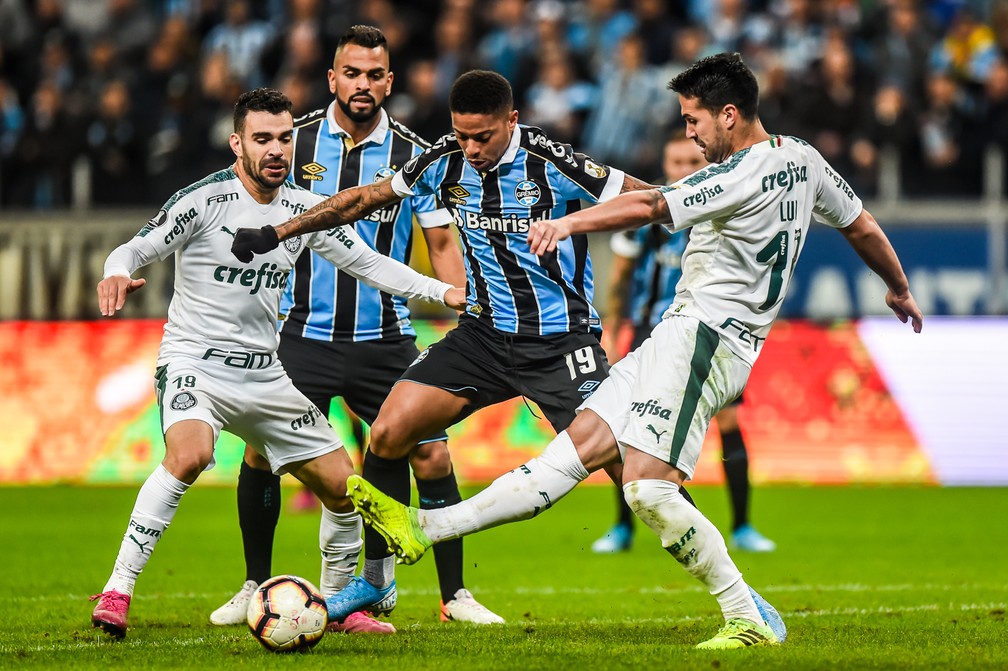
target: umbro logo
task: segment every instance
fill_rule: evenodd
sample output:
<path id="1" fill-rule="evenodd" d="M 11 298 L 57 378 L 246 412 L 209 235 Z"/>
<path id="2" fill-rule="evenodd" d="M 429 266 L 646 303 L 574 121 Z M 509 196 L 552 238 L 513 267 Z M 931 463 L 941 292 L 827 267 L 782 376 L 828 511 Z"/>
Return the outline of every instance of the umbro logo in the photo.
<path id="1" fill-rule="evenodd" d="M 311 162 L 300 167 L 303 172 L 302 179 L 314 181 L 320 181 L 324 178 L 319 175 L 327 170 L 327 168 L 316 162 Z"/>
<path id="2" fill-rule="evenodd" d="M 472 194 L 459 184 L 455 184 L 447 189 L 448 196 L 447 201 L 459 205 L 465 205 L 467 200 L 464 200 Z"/>

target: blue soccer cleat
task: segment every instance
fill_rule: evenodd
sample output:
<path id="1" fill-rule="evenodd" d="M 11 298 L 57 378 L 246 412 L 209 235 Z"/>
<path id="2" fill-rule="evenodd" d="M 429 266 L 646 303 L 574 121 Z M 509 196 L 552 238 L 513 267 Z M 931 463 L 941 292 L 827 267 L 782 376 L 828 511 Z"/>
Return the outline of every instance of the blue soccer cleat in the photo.
<path id="1" fill-rule="evenodd" d="M 631 547 L 633 535 L 633 530 L 630 525 L 623 523 L 617 523 L 614 527 L 592 544 L 591 548 L 593 552 L 602 554 L 628 551 Z"/>
<path id="2" fill-rule="evenodd" d="M 334 622 L 341 622 L 354 612 L 367 611 L 377 615 L 390 613 L 396 607 L 397 597 L 397 592 L 395 580 L 387 588 L 378 588 L 356 575 L 348 585 L 338 592 L 326 598 L 329 621 Z"/>
<path id="3" fill-rule="evenodd" d="M 734 549 L 750 552 L 762 553 L 773 552 L 776 548 L 776 544 L 771 540 L 767 538 L 750 525 L 746 524 L 738 528 L 732 533 L 731 544 Z"/>

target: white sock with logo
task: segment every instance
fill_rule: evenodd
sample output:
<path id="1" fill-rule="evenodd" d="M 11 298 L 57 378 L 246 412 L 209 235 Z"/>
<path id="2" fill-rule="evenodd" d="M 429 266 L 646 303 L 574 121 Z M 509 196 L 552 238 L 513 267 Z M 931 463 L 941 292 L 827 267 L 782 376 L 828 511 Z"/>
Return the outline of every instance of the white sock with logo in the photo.
<path id="1" fill-rule="evenodd" d="M 343 513 L 332 512 L 323 505 L 319 533 L 319 540 L 322 557 L 322 567 L 319 587 L 324 597 L 331 596 L 347 585 L 354 575 L 363 543 L 362 536 L 363 527 L 360 515 L 354 511 Z"/>
<path id="2" fill-rule="evenodd" d="M 658 535 L 664 548 L 692 575 L 703 583 L 718 601 L 726 620 L 738 617 L 758 623 L 764 622 L 742 576 L 729 555 L 723 538 L 714 525 L 681 495 L 677 484 L 665 480 L 647 479 L 625 483 L 623 488 L 626 501 L 635 514 Z"/>
<path id="3" fill-rule="evenodd" d="M 140 489 L 110 577 L 103 592 L 112 590 L 132 595 L 137 578 L 149 559 L 155 546 L 174 517 L 180 500 L 189 487 L 169 473 L 160 463 Z"/>
<path id="4" fill-rule="evenodd" d="M 498 478 L 486 488 L 472 497 L 457 504 L 443 508 L 418 510 L 418 519 L 421 526 L 432 542 L 436 542 L 461 537 L 473 532 L 506 523 L 530 518 L 550 507 L 589 475 L 584 467 L 568 434 L 564 431 L 555 437 L 540 456 Z"/>

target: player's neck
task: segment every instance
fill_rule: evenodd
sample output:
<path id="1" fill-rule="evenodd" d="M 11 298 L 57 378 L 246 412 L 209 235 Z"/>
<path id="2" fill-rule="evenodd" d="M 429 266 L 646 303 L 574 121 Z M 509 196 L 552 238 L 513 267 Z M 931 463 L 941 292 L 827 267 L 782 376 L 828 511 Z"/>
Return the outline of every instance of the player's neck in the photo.
<path id="1" fill-rule="evenodd" d="M 265 205 L 272 203 L 276 196 L 279 188 L 265 188 L 259 182 L 255 180 L 245 171 L 241 161 L 237 160 L 233 167 L 236 174 L 248 193 L 259 203 Z"/>
<path id="2" fill-rule="evenodd" d="M 354 145 L 358 144 L 370 135 L 378 125 L 381 119 L 381 109 L 375 115 L 365 122 L 355 122 L 343 113 L 337 104 L 334 110 L 334 117 L 336 122 L 340 128 L 348 133 L 353 141 Z"/>
<path id="3" fill-rule="evenodd" d="M 733 141 L 730 156 L 742 150 L 753 146 L 770 139 L 770 135 L 763 127 L 761 121 L 757 118 L 754 122 L 745 126 L 737 139 Z"/>

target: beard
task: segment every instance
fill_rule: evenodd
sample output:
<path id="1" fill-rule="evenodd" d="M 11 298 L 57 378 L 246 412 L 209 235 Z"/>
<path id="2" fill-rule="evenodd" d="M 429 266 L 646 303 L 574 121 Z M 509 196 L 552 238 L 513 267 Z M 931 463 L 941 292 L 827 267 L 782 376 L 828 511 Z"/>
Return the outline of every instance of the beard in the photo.
<path id="1" fill-rule="evenodd" d="M 246 153 L 242 158 L 243 166 L 246 173 L 256 182 L 267 190 L 275 189 L 281 186 L 289 174 L 290 168 L 289 162 L 283 159 L 272 159 L 264 158 L 257 166 L 253 164 L 249 156 Z M 282 176 L 278 177 L 267 176 L 264 172 L 265 167 L 284 167 Z"/>
<path id="2" fill-rule="evenodd" d="M 360 123 L 370 121 L 378 113 L 382 106 L 382 102 L 375 101 L 373 97 L 369 95 L 355 95 L 345 102 L 337 98 L 336 101 L 343 113 L 355 123 Z M 351 105 L 355 98 L 359 100 L 365 99 L 372 103 L 371 107 L 363 110 L 354 110 Z"/>

